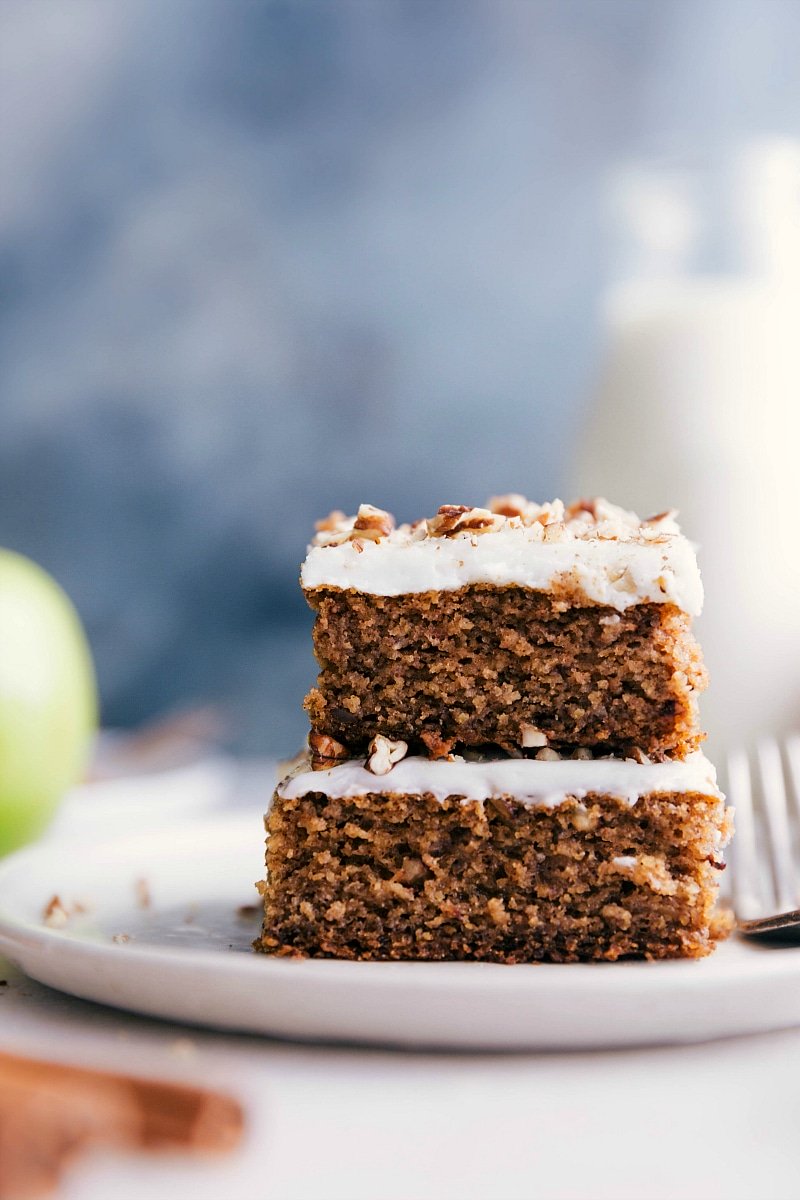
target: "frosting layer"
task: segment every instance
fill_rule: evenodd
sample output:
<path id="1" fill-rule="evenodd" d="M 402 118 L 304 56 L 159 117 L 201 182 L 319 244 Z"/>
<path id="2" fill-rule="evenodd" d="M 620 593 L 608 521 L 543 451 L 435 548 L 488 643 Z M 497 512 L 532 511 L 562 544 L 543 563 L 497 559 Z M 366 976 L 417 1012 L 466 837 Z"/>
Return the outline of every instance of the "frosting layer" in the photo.
<path id="1" fill-rule="evenodd" d="M 703 590 L 693 545 L 679 532 L 651 541 L 581 538 L 542 542 L 540 530 L 508 522 L 500 528 L 477 536 L 464 532 L 451 536 L 416 539 L 401 528 L 377 541 L 348 540 L 338 544 L 310 546 L 301 574 L 303 588 L 334 587 L 387 596 L 456 589 L 472 584 L 514 585 L 544 591 L 564 587 L 570 596 L 576 592 L 590 602 L 610 606 L 620 611 L 639 603 L 672 603 L 692 616 L 701 613 Z"/>
<path id="2" fill-rule="evenodd" d="M 508 797 L 530 806 L 555 807 L 569 797 L 581 800 L 589 793 L 613 796 L 632 806 L 643 796 L 654 793 L 696 793 L 721 798 L 713 764 L 699 751 L 682 761 L 647 763 L 611 758 L 580 760 L 493 759 L 482 762 L 446 761 L 410 756 L 397 763 L 387 775 L 377 776 L 365 769 L 364 760 L 352 760 L 323 771 L 301 770 L 281 782 L 277 794 L 290 799 L 318 791 L 332 798 L 346 798 L 371 793 L 430 794 L 440 802 L 449 797 L 480 801 L 495 797 Z"/>

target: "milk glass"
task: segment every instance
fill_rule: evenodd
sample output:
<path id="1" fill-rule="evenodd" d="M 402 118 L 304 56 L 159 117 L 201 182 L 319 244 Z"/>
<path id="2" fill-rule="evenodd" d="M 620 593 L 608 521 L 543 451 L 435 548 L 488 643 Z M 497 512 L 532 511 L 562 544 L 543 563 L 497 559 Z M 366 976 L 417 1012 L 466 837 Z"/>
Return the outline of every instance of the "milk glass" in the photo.
<path id="1" fill-rule="evenodd" d="M 761 732 L 779 732 L 800 722 L 800 148 L 782 141 L 751 148 L 740 157 L 727 213 L 728 235 L 738 239 L 739 268 L 713 273 L 692 270 L 691 244 L 702 224 L 681 191 L 670 216 L 668 187 L 651 186 L 656 234 L 642 256 L 648 267 L 609 289 L 603 312 L 604 346 L 596 391 L 579 434 L 572 465 L 570 492 L 604 495 L 645 515 L 677 506 L 684 531 L 698 543 L 706 593 L 705 611 L 696 624 L 712 680 L 700 707 L 712 754 L 752 741 Z M 647 230 L 646 211 L 637 213 L 638 233 Z M 669 270 L 669 236 L 673 237 L 673 269 Z"/>

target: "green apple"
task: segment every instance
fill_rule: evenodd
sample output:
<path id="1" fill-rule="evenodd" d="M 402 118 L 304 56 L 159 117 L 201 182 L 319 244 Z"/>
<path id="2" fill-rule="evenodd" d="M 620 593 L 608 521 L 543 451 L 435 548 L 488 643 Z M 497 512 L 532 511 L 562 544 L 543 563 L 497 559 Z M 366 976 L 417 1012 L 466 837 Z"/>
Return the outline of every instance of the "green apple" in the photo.
<path id="1" fill-rule="evenodd" d="M 45 571 L 21 555 L 0 548 L 0 855 L 36 838 L 49 822 L 64 791 L 79 779 L 85 768 L 97 722 L 97 689 L 90 651 L 78 615 L 65 593 Z"/>

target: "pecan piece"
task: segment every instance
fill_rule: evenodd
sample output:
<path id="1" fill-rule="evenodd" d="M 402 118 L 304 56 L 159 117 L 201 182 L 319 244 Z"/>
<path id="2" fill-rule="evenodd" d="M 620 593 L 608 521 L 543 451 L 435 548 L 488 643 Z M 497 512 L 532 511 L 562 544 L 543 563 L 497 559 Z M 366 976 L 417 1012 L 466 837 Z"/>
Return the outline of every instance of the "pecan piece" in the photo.
<path id="1" fill-rule="evenodd" d="M 643 519 L 641 524 L 646 525 L 655 525 L 667 520 L 674 520 L 678 515 L 677 509 L 669 509 Z"/>
<path id="2" fill-rule="evenodd" d="M 315 529 L 317 533 L 330 532 L 339 532 L 347 520 L 346 514 L 339 510 L 333 510 L 325 517 L 315 522 Z"/>
<path id="3" fill-rule="evenodd" d="M 309 735 L 308 741 L 311 752 L 311 762 L 312 770 L 325 770 L 350 757 L 347 747 L 328 735 L 312 730 Z"/>
<path id="4" fill-rule="evenodd" d="M 376 541 L 389 535 L 395 527 L 394 517 L 389 513 L 368 504 L 361 504 L 353 526 L 353 532 L 366 539 Z"/>
<path id="5" fill-rule="evenodd" d="M 567 519 L 572 519 L 582 513 L 588 513 L 595 521 L 597 518 L 597 498 L 580 499 L 570 504 L 566 512 Z"/>
<path id="6" fill-rule="evenodd" d="M 507 518 L 486 509 L 455 505 L 444 505 L 439 508 L 437 515 L 427 521 L 428 534 L 432 536 L 450 536 L 464 532 L 476 534 L 491 532 L 500 528 Z"/>
<path id="7" fill-rule="evenodd" d="M 532 506 L 524 495 L 512 493 L 504 495 L 491 497 L 487 502 L 486 508 L 494 514 L 510 518 L 523 518 Z"/>
<path id="8" fill-rule="evenodd" d="M 393 740 L 381 735 L 376 735 L 370 743 L 366 767 L 370 772 L 376 775 L 384 775 L 390 772 L 394 764 L 402 760 L 407 753 L 408 747 L 407 742 L 400 740 Z"/>
<path id="9" fill-rule="evenodd" d="M 451 752 L 456 740 L 455 738 L 445 739 L 436 731 L 425 731 L 420 734 L 420 738 L 428 750 L 431 758 L 435 759 L 446 758 Z"/>
<path id="10" fill-rule="evenodd" d="M 465 513 L 469 512 L 469 506 L 459 505 L 441 505 L 435 517 L 428 519 L 426 523 L 429 534 L 433 536 L 442 536 L 454 530 Z"/>

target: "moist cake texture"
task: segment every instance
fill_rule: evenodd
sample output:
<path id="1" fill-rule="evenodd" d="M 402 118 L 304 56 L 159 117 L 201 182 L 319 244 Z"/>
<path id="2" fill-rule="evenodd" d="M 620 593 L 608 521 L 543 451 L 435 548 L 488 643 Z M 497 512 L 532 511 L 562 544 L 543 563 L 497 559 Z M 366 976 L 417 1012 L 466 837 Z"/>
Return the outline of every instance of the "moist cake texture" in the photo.
<path id="1" fill-rule="evenodd" d="M 694 550 L 668 511 L 643 520 L 602 500 L 538 505 L 509 494 L 478 508 L 444 504 L 431 519 L 397 527 L 389 514 L 366 504 L 350 519 L 337 511 L 321 522 L 302 567 L 300 584 L 316 616 L 313 636 L 320 677 L 304 702 L 311 721 L 309 753 L 279 785 L 268 812 L 264 922 L 255 948 L 266 954 L 372 960 L 480 960 L 507 964 L 704 957 L 727 932 L 730 923 L 716 908 L 721 857 L 733 826 L 711 764 L 701 753 L 698 699 L 707 677 L 691 626 L 704 598 Z"/>
<path id="2" fill-rule="evenodd" d="M 444 506 L 432 520 L 394 529 L 390 515 L 363 505 L 356 519 L 333 514 L 320 530 L 303 567 L 301 583 L 315 613 L 314 644 L 320 670 L 317 686 L 305 700 L 313 731 L 341 744 L 335 758 L 360 753 L 376 734 L 404 740 L 436 756 L 466 747 L 496 746 L 511 754 L 547 744 L 558 750 L 586 747 L 625 754 L 637 751 L 664 759 L 693 753 L 705 736 L 699 728 L 697 700 L 707 678 L 690 622 L 703 600 L 694 551 L 668 512 L 644 521 L 601 500 L 565 508 L 558 502 L 538 507 L 517 496 L 495 498 L 486 510 Z"/>
<path id="3" fill-rule="evenodd" d="M 616 760 L 437 762 L 408 757 L 378 778 L 358 762 L 293 776 L 278 788 L 268 818 L 268 875 L 264 927 L 257 947 L 267 953 L 365 959 L 474 959 L 508 963 L 704 956 L 727 929 L 714 909 L 722 849 L 730 834 L 729 818 L 708 761 L 697 754 L 685 763 L 644 764 Z"/>
<path id="4" fill-rule="evenodd" d="M 321 588 L 308 594 L 316 613 L 313 647 L 322 669 L 317 686 L 305 700 L 313 729 L 342 743 L 349 753 L 359 753 L 376 734 L 403 739 L 433 753 L 494 744 L 511 753 L 548 745 L 558 750 L 585 747 L 626 754 L 638 749 L 648 756 L 682 756 L 696 749 L 704 736 L 698 727 L 697 700 L 707 677 L 687 616 L 671 604 L 640 604 L 619 612 L 608 606 L 571 606 L 542 593 L 519 587 L 476 584 L 461 589 L 390 597 Z"/>

